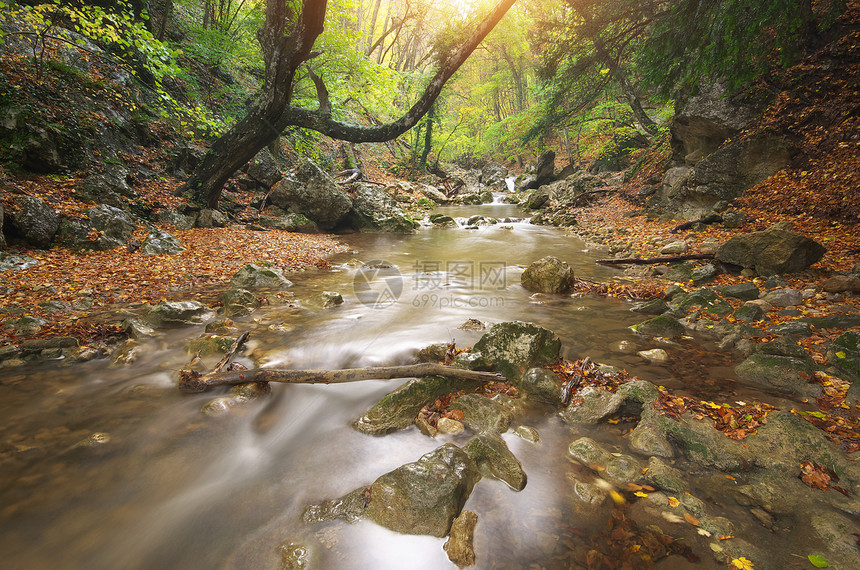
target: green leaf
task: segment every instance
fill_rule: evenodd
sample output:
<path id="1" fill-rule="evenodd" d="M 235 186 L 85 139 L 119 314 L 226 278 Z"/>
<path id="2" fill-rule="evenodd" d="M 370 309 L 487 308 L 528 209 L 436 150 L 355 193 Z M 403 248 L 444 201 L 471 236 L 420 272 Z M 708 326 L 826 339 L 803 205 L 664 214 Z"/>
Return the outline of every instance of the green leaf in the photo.
<path id="1" fill-rule="evenodd" d="M 808 415 L 821 419 L 826 419 L 827 417 L 824 413 L 816 411 L 814 412 L 808 412 Z"/>
<path id="2" fill-rule="evenodd" d="M 830 566 L 826 559 L 819 555 L 808 555 L 809 561 L 817 568 L 825 568 Z"/>

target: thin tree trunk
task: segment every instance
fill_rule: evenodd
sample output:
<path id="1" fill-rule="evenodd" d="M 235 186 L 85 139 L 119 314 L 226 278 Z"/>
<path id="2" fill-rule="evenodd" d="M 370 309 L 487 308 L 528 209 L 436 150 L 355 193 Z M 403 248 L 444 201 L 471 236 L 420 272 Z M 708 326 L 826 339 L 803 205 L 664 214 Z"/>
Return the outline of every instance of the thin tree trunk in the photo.
<path id="1" fill-rule="evenodd" d="M 368 57 L 370 54 L 370 46 L 372 45 L 376 24 L 378 17 L 379 11 L 381 4 L 381 0 L 376 0 L 372 14 L 369 24 L 369 28 L 367 31 L 367 44 L 365 48 L 365 53 Z"/>
<path id="2" fill-rule="evenodd" d="M 496 373 L 474 371 L 461 369 L 434 363 L 426 363 L 413 365 L 335 370 L 301 370 L 267 369 L 238 370 L 205 374 L 201 376 L 191 370 L 180 370 L 179 390 L 186 393 L 197 393 L 202 392 L 214 386 L 233 385 L 257 382 L 297 383 L 321 383 L 325 384 L 342 383 L 375 379 L 392 379 L 435 376 L 444 376 L 458 379 L 484 381 L 506 381 L 505 377 Z"/>

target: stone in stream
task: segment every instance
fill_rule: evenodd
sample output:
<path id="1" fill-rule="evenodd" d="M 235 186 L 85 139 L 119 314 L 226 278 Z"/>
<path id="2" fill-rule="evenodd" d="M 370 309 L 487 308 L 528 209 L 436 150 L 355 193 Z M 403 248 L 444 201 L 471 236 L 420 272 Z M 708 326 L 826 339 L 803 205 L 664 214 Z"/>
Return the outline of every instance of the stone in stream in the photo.
<path id="1" fill-rule="evenodd" d="M 648 464 L 648 468 L 645 474 L 646 481 L 658 488 L 669 492 L 681 494 L 688 489 L 688 485 L 684 481 L 684 474 L 679 470 L 669 465 L 658 457 L 651 457 Z"/>
<path id="2" fill-rule="evenodd" d="M 561 405 L 561 392 L 563 381 L 553 372 L 547 369 L 537 367 L 528 369 L 518 387 L 524 391 L 529 396 L 535 399 L 557 405 Z"/>
<path id="3" fill-rule="evenodd" d="M 143 322 L 156 329 L 181 327 L 186 326 L 200 325 L 214 317 L 214 311 L 195 301 L 187 301 L 175 302 L 161 301 L 147 312 L 142 318 Z"/>
<path id="4" fill-rule="evenodd" d="M 224 307 L 224 314 L 228 317 L 246 316 L 250 314 L 260 306 L 260 302 L 255 295 L 245 289 L 237 288 L 226 291 L 222 296 L 222 300 Z"/>
<path id="5" fill-rule="evenodd" d="M 246 265 L 234 274 L 230 281 L 230 286 L 234 288 L 250 290 L 251 291 L 263 289 L 279 289 L 292 286 L 292 283 L 284 277 L 282 270 L 276 267 L 265 267 L 251 263 Z"/>
<path id="6" fill-rule="evenodd" d="M 471 439 L 463 448 L 473 459 L 484 477 L 500 480 L 504 482 L 515 491 L 521 491 L 526 487 L 527 477 L 520 462 L 509 449 L 504 441 L 500 436 L 493 434 L 481 434 Z"/>
<path id="7" fill-rule="evenodd" d="M 314 295 L 305 302 L 310 307 L 316 309 L 324 309 L 342 305 L 344 300 L 341 294 L 337 292 L 328 291 L 324 291 L 315 295 Z"/>
<path id="8" fill-rule="evenodd" d="M 638 333 L 643 335 L 673 339 L 678 339 L 684 334 L 685 330 L 679 321 L 668 315 L 658 315 L 658 316 L 633 326 L 633 330 Z"/>
<path id="9" fill-rule="evenodd" d="M 545 293 L 568 293 L 574 286 L 574 274 L 572 269 L 567 263 L 552 256 L 547 256 L 532 263 L 523 273 L 521 277 L 521 283 L 524 288 L 530 291 Z"/>
<path id="10" fill-rule="evenodd" d="M 473 543 L 474 537 L 474 529 L 477 523 L 478 515 L 470 511 L 463 511 L 460 515 L 453 520 L 448 541 L 442 547 L 447 553 L 450 560 L 459 567 L 466 567 L 474 565 L 476 561 Z"/>
<path id="11" fill-rule="evenodd" d="M 446 444 L 425 455 L 415 462 L 407 464 L 381 476 L 369 486 L 360 488 L 340 498 L 309 506 L 302 515 L 305 523 L 326 522 L 340 518 L 350 521 L 365 518 L 393 531 L 405 534 L 426 535 L 443 537 L 448 534 L 455 517 L 459 515 L 475 484 L 481 477 L 476 463 L 464 450 L 453 444 Z"/>
<path id="12" fill-rule="evenodd" d="M 385 434 L 411 426 L 421 408 L 425 405 L 431 403 L 439 396 L 460 390 L 467 390 L 477 388 L 481 383 L 453 379 L 440 376 L 410 380 L 384 397 L 353 423 L 355 429 L 364 433 L 373 434 Z"/>
<path id="13" fill-rule="evenodd" d="M 561 342 L 553 332 L 533 324 L 515 321 L 496 324 L 475 343 L 468 364 L 471 369 L 493 370 L 500 373 L 510 380 L 516 380 L 522 377 L 525 371 L 533 367 L 555 364 L 560 358 Z"/>
<path id="14" fill-rule="evenodd" d="M 452 401 L 449 407 L 452 410 L 461 410 L 464 415 L 463 423 L 476 433 L 503 433 L 507 431 L 512 420 L 511 415 L 503 406 L 494 400 L 479 394 L 466 394 Z"/>
<path id="15" fill-rule="evenodd" d="M 762 354 L 754 354 L 735 368 L 735 373 L 740 381 L 760 387 L 805 397 L 817 397 L 821 395 L 821 385 L 809 383 L 813 370 L 809 363 L 792 357 Z"/>

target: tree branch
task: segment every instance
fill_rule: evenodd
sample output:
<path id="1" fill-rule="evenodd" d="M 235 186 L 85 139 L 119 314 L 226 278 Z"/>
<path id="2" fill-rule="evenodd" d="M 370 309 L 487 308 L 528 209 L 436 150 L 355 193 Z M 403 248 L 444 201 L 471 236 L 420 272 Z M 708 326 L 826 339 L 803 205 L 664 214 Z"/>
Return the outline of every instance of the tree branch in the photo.
<path id="1" fill-rule="evenodd" d="M 186 393 L 200 393 L 214 386 L 243 384 L 253 382 L 304 383 L 342 383 L 373 379 L 391 379 L 434 376 L 438 375 L 465 380 L 492 381 L 507 381 L 501 374 L 466 370 L 433 363 L 425 363 L 413 365 L 382 367 L 373 367 L 337 370 L 308 370 L 256 369 L 211 373 L 201 376 L 193 370 L 180 370 L 179 390 Z"/>

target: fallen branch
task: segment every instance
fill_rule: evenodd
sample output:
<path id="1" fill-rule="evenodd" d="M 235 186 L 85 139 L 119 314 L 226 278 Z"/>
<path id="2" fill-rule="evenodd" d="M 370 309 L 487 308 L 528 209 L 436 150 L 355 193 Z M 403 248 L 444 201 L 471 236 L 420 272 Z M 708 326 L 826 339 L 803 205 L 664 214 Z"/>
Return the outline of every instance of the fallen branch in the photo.
<path id="1" fill-rule="evenodd" d="M 643 265 L 647 264 L 668 263 L 687 260 L 708 259 L 713 259 L 715 254 L 709 253 L 699 253 L 697 254 L 686 254 L 680 255 L 662 256 L 651 258 L 612 258 L 596 260 L 596 263 L 612 265 L 619 264 L 634 264 Z"/>
<path id="2" fill-rule="evenodd" d="M 572 207 L 580 207 L 589 204 L 592 198 L 599 194 L 609 193 L 618 189 L 614 187 L 604 187 L 581 193 L 576 196 L 569 202 L 565 204 L 565 206 Z"/>
<path id="3" fill-rule="evenodd" d="M 249 335 L 249 331 L 245 331 L 234 341 L 224 356 L 215 366 L 209 374 L 213 374 L 222 372 L 224 368 L 247 339 Z"/>
<path id="4" fill-rule="evenodd" d="M 242 384 L 252 382 L 302 383 L 341 383 L 375 379 L 389 379 L 432 376 L 437 375 L 466 380 L 489 381 L 507 381 L 501 374 L 466 370 L 433 363 L 424 363 L 412 365 L 334 370 L 307 370 L 261 369 L 239 370 L 223 372 L 215 372 L 202 375 L 192 370 L 185 369 L 180 371 L 179 384 L 180 391 L 188 393 L 202 392 L 213 386 Z"/>
<path id="5" fill-rule="evenodd" d="M 707 224 L 722 223 L 723 219 L 720 215 L 714 214 L 702 217 L 699 219 L 683 223 L 672 229 L 670 233 L 675 233 L 679 231 L 689 229 L 698 224 Z"/>

